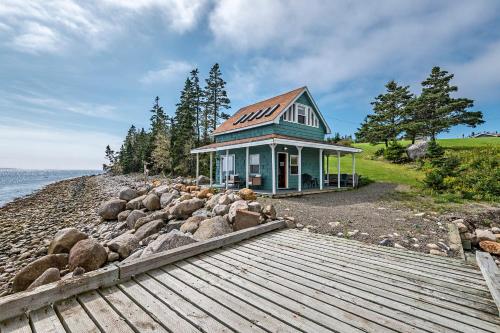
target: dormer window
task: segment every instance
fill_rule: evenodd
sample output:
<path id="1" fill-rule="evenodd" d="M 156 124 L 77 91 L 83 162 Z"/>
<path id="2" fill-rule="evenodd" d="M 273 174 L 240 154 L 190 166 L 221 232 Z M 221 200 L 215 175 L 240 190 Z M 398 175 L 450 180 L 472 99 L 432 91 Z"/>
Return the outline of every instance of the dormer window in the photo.
<path id="1" fill-rule="evenodd" d="M 295 103 L 289 107 L 284 113 L 282 117 L 284 121 L 292 122 L 309 126 L 315 127 L 319 127 L 319 121 L 315 113 L 312 108 L 306 105 L 298 103 Z"/>

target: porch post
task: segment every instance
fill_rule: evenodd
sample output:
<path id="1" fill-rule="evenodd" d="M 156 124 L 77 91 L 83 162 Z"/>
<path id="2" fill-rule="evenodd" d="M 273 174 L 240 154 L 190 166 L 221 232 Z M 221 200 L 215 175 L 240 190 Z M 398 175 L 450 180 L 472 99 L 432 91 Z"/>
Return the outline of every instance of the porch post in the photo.
<path id="1" fill-rule="evenodd" d="M 213 165 L 212 167 L 213 159 L 212 161 L 213 157 L 213 152 L 210 152 L 210 159 L 209 174 L 210 182 L 210 186 L 211 188 L 213 184 L 212 177 L 212 171 Z"/>
<path id="2" fill-rule="evenodd" d="M 327 181 L 328 187 L 330 183 L 329 180 L 330 173 L 329 172 L 329 156 L 331 155 L 327 154 L 326 157 L 326 162 L 327 160 L 326 165 L 327 169 L 326 172 L 327 177 Z"/>
<path id="3" fill-rule="evenodd" d="M 302 146 L 297 146 L 298 154 L 298 191 L 301 192 L 302 190 L 302 173 L 301 166 L 302 162 L 301 157 Z"/>
<path id="4" fill-rule="evenodd" d="M 355 153 L 352 153 L 352 180 L 353 178 L 352 185 L 354 189 L 355 186 Z"/>
<path id="5" fill-rule="evenodd" d="M 323 149 L 319 149 L 319 186 L 321 191 L 323 188 L 324 181 L 323 176 Z"/>
<path id="6" fill-rule="evenodd" d="M 272 157 L 271 160 L 272 182 L 272 193 L 273 195 L 276 194 L 276 163 L 275 158 L 276 160 L 275 151 L 276 144 L 270 144 Z"/>
<path id="7" fill-rule="evenodd" d="M 246 147 L 246 169 L 245 167 L 246 173 L 246 188 L 250 187 L 249 186 L 249 179 L 250 181 L 249 172 L 249 147 Z"/>
<path id="8" fill-rule="evenodd" d="M 226 156 L 225 161 L 226 167 L 225 184 L 226 191 L 228 188 L 229 172 L 229 167 L 228 160 L 229 154 L 229 150 L 226 150 Z"/>
<path id="9" fill-rule="evenodd" d="M 199 153 L 196 153 L 196 186 L 200 185 L 199 184 L 199 179 L 198 181 L 199 173 Z"/>
<path id="10" fill-rule="evenodd" d="M 338 175 L 338 179 L 337 184 L 338 182 L 338 188 L 342 187 L 340 185 L 341 178 L 340 180 L 341 175 L 340 166 L 340 151 L 337 151 L 337 163 Z"/>

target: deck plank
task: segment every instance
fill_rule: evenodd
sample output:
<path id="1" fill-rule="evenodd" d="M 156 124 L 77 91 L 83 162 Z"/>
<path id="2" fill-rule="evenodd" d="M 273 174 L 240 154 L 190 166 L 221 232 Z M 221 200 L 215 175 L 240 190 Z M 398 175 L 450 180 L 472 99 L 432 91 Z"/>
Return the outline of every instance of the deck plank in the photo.
<path id="1" fill-rule="evenodd" d="M 31 312 L 30 317 L 34 332 L 39 333 L 64 333 L 66 332 L 62 324 L 51 306 L 47 306 L 40 309 Z"/>
<path id="2" fill-rule="evenodd" d="M 31 333 L 32 331 L 30 326 L 28 317 L 24 314 L 22 315 L 8 319 L 0 324 L 0 332 L 3 333 Z"/>
<path id="3" fill-rule="evenodd" d="M 65 328 L 72 333 L 97 333 L 101 331 L 99 329 L 81 306 L 74 297 L 58 302 L 54 305 L 56 311 L 62 319 L 62 323 Z"/>

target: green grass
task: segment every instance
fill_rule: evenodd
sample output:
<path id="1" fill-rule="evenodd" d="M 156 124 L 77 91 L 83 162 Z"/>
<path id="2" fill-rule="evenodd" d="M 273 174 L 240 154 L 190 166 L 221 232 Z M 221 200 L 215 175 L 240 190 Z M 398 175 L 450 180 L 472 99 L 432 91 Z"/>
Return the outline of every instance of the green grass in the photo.
<path id="1" fill-rule="evenodd" d="M 414 163 L 402 164 L 394 164 L 382 159 L 375 159 L 373 156 L 376 150 L 384 147 L 384 144 L 373 145 L 366 143 L 359 143 L 352 146 L 362 149 L 362 153 L 356 155 L 356 172 L 374 181 L 395 183 L 409 185 L 415 187 L 419 185 L 424 176 L 423 172 L 419 170 Z M 496 145 L 500 145 L 500 138 L 466 138 L 462 139 L 439 139 L 438 143 L 447 150 L 465 150 Z M 348 155 L 341 158 L 341 173 L 352 173 L 352 157 Z M 336 156 L 330 156 L 329 169 L 332 174 L 337 173 L 337 161 Z M 403 140 L 399 142 L 404 146 L 410 145 L 410 141 Z"/>

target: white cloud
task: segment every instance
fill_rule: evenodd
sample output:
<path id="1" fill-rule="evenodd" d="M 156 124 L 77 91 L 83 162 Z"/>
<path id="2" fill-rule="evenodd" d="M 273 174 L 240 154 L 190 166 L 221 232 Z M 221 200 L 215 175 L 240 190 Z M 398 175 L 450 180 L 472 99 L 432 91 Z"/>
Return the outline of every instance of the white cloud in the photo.
<path id="1" fill-rule="evenodd" d="M 113 147 L 118 148 L 122 138 L 105 133 L 86 131 L 71 131 L 58 128 L 46 127 L 26 124 L 19 126 L 10 126 L 0 125 L 0 163 L 0 167 L 9 167 L 39 169 L 100 169 L 104 160 L 104 148 L 109 144 Z"/>
<path id="2" fill-rule="evenodd" d="M 139 81 L 144 84 L 149 84 L 157 82 L 177 82 L 180 77 L 186 77 L 189 73 L 195 66 L 187 62 L 183 61 L 166 61 L 164 66 L 157 70 L 151 70 L 146 73 Z"/>
<path id="3" fill-rule="evenodd" d="M 13 48 L 30 53 L 35 53 L 46 52 L 51 53 L 56 51 L 60 48 L 62 48 L 63 41 L 61 37 L 58 33 L 47 27 L 34 22 L 27 22 L 25 26 L 22 28 L 22 32 L 18 35 L 14 37 L 11 44 Z"/>

